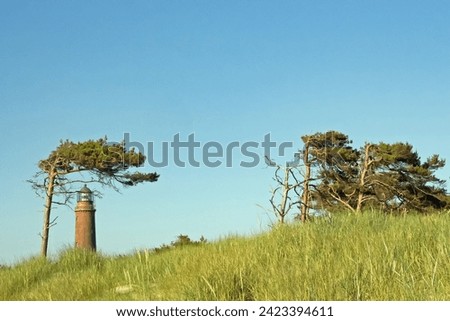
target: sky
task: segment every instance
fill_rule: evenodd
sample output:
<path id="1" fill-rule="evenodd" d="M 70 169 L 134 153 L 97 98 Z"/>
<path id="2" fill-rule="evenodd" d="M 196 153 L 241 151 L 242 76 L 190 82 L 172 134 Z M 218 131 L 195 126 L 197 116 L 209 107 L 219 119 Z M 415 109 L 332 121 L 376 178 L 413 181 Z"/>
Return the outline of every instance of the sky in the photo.
<path id="1" fill-rule="evenodd" d="M 222 146 L 225 154 L 228 145 L 235 144 L 228 167 L 225 156 L 213 158 L 222 162 L 219 166 L 177 166 L 171 147 L 167 166 L 155 168 L 148 163 L 140 171 L 157 171 L 160 175 L 159 181 L 124 189 L 119 193 L 102 189 L 103 197 L 96 200 L 97 249 L 104 254 L 124 254 L 169 243 L 181 234 L 215 240 L 232 235 L 252 235 L 266 230 L 276 220 L 268 208 L 274 170 L 262 161 L 264 139 L 268 133 L 275 144 L 290 143 L 284 155 L 272 154 L 274 161 L 281 163 L 292 159 L 293 153 L 301 147 L 301 135 L 330 130 L 338 130 L 348 135 L 356 148 L 367 142 L 410 142 L 423 159 L 436 153 L 449 161 L 450 113 L 450 1 L 355 0 L 211 1 L 4 1 L 0 2 L 0 224 L 0 264 L 10 264 L 39 254 L 44 200 L 36 196 L 27 181 L 38 170 L 37 163 L 57 147 L 61 138 L 77 142 L 107 136 L 110 141 L 121 141 L 127 136 L 130 142 L 143 144 L 145 154 L 160 160 L 164 141 L 170 146 L 176 137 L 185 142 L 191 134 L 200 145 L 193 156 L 201 162 L 205 144 Z M 74 213 L 71 208 L 59 207 L 52 210 L 52 218 L 57 217 L 57 225 L 50 230 L 49 252 L 52 257 L 74 244 Z M 250 141 L 252 151 L 262 158 L 254 167 L 243 167 L 239 162 L 252 160 L 239 149 Z M 436 174 L 448 181 L 450 171 L 448 166 Z M 185 149 L 179 156 L 187 162 Z"/>

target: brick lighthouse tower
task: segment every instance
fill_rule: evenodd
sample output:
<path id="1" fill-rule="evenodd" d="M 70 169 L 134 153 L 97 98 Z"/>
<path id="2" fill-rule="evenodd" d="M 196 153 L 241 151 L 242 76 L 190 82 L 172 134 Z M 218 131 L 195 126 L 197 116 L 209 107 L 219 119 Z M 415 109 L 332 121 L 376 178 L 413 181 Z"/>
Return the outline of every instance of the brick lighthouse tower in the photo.
<path id="1" fill-rule="evenodd" d="M 75 226 L 75 247 L 78 248 L 88 249 L 96 251 L 96 242 L 95 219 L 95 214 L 94 199 L 92 191 L 85 185 L 78 193 L 77 200 L 77 204 L 75 208 L 75 215 L 76 219 Z"/>

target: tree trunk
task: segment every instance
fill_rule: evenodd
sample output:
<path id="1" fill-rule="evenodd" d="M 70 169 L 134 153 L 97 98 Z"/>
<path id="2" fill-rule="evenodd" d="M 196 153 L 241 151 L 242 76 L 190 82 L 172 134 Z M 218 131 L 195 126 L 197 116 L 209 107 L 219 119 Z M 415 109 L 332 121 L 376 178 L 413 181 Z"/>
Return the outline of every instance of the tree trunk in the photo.
<path id="1" fill-rule="evenodd" d="M 311 164 L 309 160 L 309 145 L 308 141 L 305 145 L 303 160 L 306 168 L 305 169 L 305 175 L 303 185 L 303 191 L 301 201 L 301 222 L 305 222 L 308 218 L 308 211 L 310 206 L 309 201 L 309 184 L 311 173 Z"/>
<path id="2" fill-rule="evenodd" d="M 283 189 L 281 202 L 280 207 L 280 223 L 284 223 L 284 219 L 287 214 L 286 211 L 286 207 L 288 199 L 288 194 L 290 189 L 289 186 L 289 168 L 287 167 L 286 166 L 283 184 Z"/>
<path id="3" fill-rule="evenodd" d="M 363 160 L 361 164 L 362 164 L 358 189 L 358 195 L 356 207 L 356 213 L 361 213 L 362 206 L 364 194 L 364 190 L 366 182 L 366 176 L 370 166 L 372 162 L 370 161 L 369 156 L 369 152 L 372 145 L 370 144 L 366 144 L 364 149 L 365 149 L 364 159 Z"/>
<path id="4" fill-rule="evenodd" d="M 43 223 L 43 228 L 41 238 L 42 236 L 41 245 L 41 256 L 45 257 L 47 256 L 48 242 L 49 237 L 50 219 L 51 209 L 54 190 L 54 186 L 56 177 L 56 170 L 51 170 L 48 177 L 48 184 L 46 194 L 46 201 L 44 210 Z"/>

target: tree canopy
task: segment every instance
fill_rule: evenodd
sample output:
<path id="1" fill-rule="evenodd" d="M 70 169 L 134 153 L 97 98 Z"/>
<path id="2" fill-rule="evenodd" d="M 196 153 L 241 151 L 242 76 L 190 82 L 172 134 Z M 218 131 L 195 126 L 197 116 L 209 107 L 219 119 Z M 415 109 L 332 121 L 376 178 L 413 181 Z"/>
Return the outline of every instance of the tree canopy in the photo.
<path id="1" fill-rule="evenodd" d="M 142 173 L 138 172 L 130 173 L 128 170 L 132 167 L 139 167 L 143 165 L 146 157 L 140 153 L 136 153 L 133 149 L 127 150 L 123 143 L 108 143 L 106 138 L 101 138 L 97 140 L 91 140 L 75 143 L 69 140 L 61 141 L 60 145 L 45 159 L 40 161 L 38 165 L 41 170 L 46 173 L 56 172 L 60 176 L 66 175 L 72 173 L 84 171 L 96 176 L 95 180 L 100 183 L 109 184 L 115 181 L 125 185 L 131 186 L 143 182 L 152 182 L 157 181 L 159 175 L 155 173 Z"/>

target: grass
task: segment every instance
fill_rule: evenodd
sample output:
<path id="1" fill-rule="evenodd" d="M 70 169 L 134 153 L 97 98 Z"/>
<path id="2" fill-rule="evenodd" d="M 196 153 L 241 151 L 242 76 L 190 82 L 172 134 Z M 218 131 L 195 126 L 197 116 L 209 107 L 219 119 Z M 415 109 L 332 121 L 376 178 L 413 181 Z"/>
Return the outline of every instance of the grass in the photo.
<path id="1" fill-rule="evenodd" d="M 361 216 L 343 214 L 334 216 L 332 221 L 325 219 L 302 225 L 298 224 L 279 226 L 267 233 L 251 237 L 231 237 L 212 243 L 179 247 L 161 252 L 143 251 L 127 256 L 111 257 L 84 251 L 66 250 L 54 261 L 33 258 L 13 266 L 0 268 L 0 300 L 248 300 L 450 300 L 450 259 L 449 244 L 450 218 L 448 213 L 426 216 L 412 215 L 401 217 L 386 216 L 379 213 L 366 213 Z"/>

